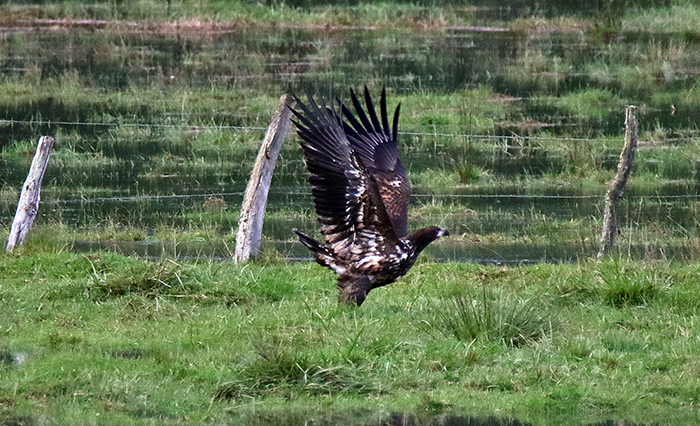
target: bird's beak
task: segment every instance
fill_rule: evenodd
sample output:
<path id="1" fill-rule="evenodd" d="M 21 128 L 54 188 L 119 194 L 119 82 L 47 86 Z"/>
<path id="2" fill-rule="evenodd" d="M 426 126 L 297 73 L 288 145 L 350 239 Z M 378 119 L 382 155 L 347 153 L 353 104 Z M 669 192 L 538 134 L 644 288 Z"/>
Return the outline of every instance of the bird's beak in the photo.
<path id="1" fill-rule="evenodd" d="M 449 236 L 450 234 L 448 230 L 444 228 L 442 228 L 439 235 L 440 237 L 445 236 Z"/>

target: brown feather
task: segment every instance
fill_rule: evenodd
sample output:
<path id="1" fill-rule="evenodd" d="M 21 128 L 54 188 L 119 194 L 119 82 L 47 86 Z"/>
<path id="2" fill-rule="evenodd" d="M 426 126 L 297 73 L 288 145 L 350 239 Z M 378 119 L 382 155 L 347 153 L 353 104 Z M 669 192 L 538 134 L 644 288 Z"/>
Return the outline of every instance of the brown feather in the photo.
<path id="1" fill-rule="evenodd" d="M 386 94 L 383 89 L 380 104 L 380 118 L 376 113 L 369 92 L 365 86 L 364 94 L 366 113 L 353 90 L 350 95 L 357 117 L 345 106 L 338 101 L 338 110 L 327 106 L 322 98 L 318 103 L 310 95 L 306 104 L 296 99 L 301 111 L 293 111 L 298 134 L 302 140 L 301 146 L 305 155 L 317 214 L 325 244 L 319 242 L 295 230 L 301 242 L 312 251 L 317 262 L 336 271 L 338 275 L 339 301 L 361 305 L 370 290 L 393 282 L 409 270 L 418 255 L 429 243 L 443 235 L 447 235 L 447 231 L 438 227 L 423 228 L 407 237 L 407 212 L 411 189 L 406 172 L 400 160 L 397 143 L 398 106 L 395 111 L 390 130 L 386 104 Z"/>

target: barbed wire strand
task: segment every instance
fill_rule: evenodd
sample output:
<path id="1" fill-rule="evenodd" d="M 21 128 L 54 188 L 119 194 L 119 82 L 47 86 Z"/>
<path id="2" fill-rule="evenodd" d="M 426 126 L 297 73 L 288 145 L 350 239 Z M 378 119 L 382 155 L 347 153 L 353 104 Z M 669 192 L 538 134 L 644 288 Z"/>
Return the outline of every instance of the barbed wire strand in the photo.
<path id="1" fill-rule="evenodd" d="M 163 128 L 182 128 L 202 130 L 221 130 L 264 131 L 266 127 L 222 125 L 207 126 L 183 124 L 110 123 L 104 122 L 59 121 L 0 119 L 0 126 L 25 125 L 99 126 L 112 127 Z M 186 199 L 242 196 L 244 192 L 224 192 L 222 193 L 190 194 L 150 195 L 106 197 L 44 200 L 44 204 L 59 204 L 125 202 L 154 201 L 172 199 Z M 565 200 L 588 199 L 600 199 L 605 195 L 544 195 L 522 194 L 413 194 L 417 198 L 443 198 L 464 199 L 471 198 L 494 199 L 499 198 L 522 199 L 558 199 Z M 512 140 L 519 139 L 576 141 L 588 141 L 601 140 L 606 138 L 582 138 L 547 136 L 490 135 L 431 132 L 416 132 L 406 131 L 398 134 L 413 136 L 451 137 L 455 138 Z M 627 200 L 640 199 L 695 199 L 700 198 L 700 194 L 686 194 L 682 195 L 636 196 L 628 196 Z M 284 191 L 283 194 L 298 196 L 310 196 L 310 192 L 294 192 Z M 664 142 L 684 140 L 694 140 L 692 137 L 664 139 Z M 506 148 L 525 148 L 521 146 L 509 146 Z M 541 147 L 525 147 L 537 149 Z M 273 188 L 271 193 L 277 193 Z"/>
<path id="2" fill-rule="evenodd" d="M 63 204 L 83 204 L 98 203 L 155 201 L 177 199 L 207 199 L 219 197 L 242 197 L 244 192 L 217 192 L 215 193 L 192 194 L 150 195 L 124 196 L 108 197 L 60 199 L 54 199 L 42 200 L 42 204 L 54 205 Z M 412 194 L 412 197 L 419 199 L 508 199 L 539 200 L 586 200 L 603 199 L 604 194 L 592 195 L 549 195 L 527 194 L 419 194 Z M 624 197 L 627 201 L 640 200 L 665 200 L 700 199 L 700 194 L 682 194 L 678 195 L 641 195 Z M 271 189 L 270 194 L 276 195 L 281 194 L 293 196 L 311 196 L 311 192 L 299 191 L 290 192 L 285 190 L 276 191 Z"/>
<path id="3" fill-rule="evenodd" d="M 185 124 L 163 124 L 129 123 L 91 122 L 68 121 L 0 119 L 0 126 L 25 125 L 37 125 L 82 126 L 126 127 L 149 128 L 183 128 L 199 130 L 230 130 L 253 131 L 266 131 L 266 127 L 249 126 L 217 125 L 208 126 Z M 511 140 L 519 140 L 526 139 L 539 140 L 588 141 L 604 140 L 606 137 L 587 138 L 547 136 L 529 135 L 525 136 L 521 135 L 500 135 L 456 133 L 399 131 L 399 135 L 414 136 L 425 136 L 482 139 Z M 694 136 L 687 137 L 664 138 L 663 142 L 685 141 L 694 140 Z M 538 147 L 527 147 L 530 148 L 540 148 Z"/>

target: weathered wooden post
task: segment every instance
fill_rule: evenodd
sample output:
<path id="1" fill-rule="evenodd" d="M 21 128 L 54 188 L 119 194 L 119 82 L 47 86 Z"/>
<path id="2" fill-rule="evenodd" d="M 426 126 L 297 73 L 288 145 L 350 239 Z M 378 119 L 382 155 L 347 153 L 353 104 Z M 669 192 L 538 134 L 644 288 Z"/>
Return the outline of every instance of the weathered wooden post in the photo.
<path id="1" fill-rule="evenodd" d="M 280 104 L 267 130 L 254 165 L 244 196 L 238 226 L 234 258 L 235 262 L 243 262 L 248 260 L 259 252 L 262 235 L 262 230 L 269 189 L 275 165 L 286 135 L 291 125 L 291 110 L 295 105 L 295 100 L 287 95 L 280 97 Z"/>
<path id="2" fill-rule="evenodd" d="M 6 251 L 10 254 L 16 245 L 21 245 L 23 244 L 37 214 L 40 200 L 40 191 L 43 178 L 54 143 L 54 138 L 49 136 L 43 136 L 39 139 L 36 151 L 31 164 L 29 172 L 23 187 L 9 236 Z"/>
<path id="3" fill-rule="evenodd" d="M 625 128 L 624 145 L 617 168 L 616 176 L 609 183 L 609 187 L 605 199 L 604 215 L 598 254 L 597 257 L 600 258 L 604 255 L 606 251 L 613 247 L 615 237 L 617 230 L 617 218 L 615 212 L 616 206 L 622 194 L 632 167 L 637 143 L 637 110 L 636 106 L 627 106 L 625 112 Z"/>

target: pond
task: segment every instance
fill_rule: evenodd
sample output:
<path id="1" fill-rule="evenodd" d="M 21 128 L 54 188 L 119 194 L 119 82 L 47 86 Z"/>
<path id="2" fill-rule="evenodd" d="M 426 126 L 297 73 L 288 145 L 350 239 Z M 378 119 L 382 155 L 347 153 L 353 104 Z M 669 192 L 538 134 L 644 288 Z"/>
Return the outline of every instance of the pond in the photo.
<path id="1" fill-rule="evenodd" d="M 371 416 L 364 415 L 359 417 L 374 417 L 379 419 L 362 421 L 351 414 L 346 415 L 340 414 L 321 417 L 331 417 L 327 419 L 310 416 L 310 418 L 303 418 L 296 416 L 291 419 L 282 419 L 274 415 L 262 416 L 258 419 L 245 418 L 245 424 L 253 425 L 262 424 L 266 425 L 277 424 L 302 424 L 312 426 L 339 425 L 337 424 L 364 426 L 527 426 L 532 424 L 522 422 L 516 419 L 493 417 L 476 417 L 464 415 L 438 415 L 418 417 L 414 415 L 397 413 Z M 622 420 L 611 420 L 587 425 L 588 426 L 644 426 L 641 424 L 635 423 Z M 8 418 L 6 425 L 35 425 L 35 420 L 28 416 Z M 239 424 L 237 420 L 230 423 L 221 424 Z"/>
<path id="2" fill-rule="evenodd" d="M 147 256 L 195 256 L 230 257 L 241 198 L 262 135 L 280 94 L 317 91 L 347 100 L 348 87 L 388 87 L 391 106 L 403 100 L 400 145 L 414 190 L 408 227 L 441 224 L 456 237 L 429 247 L 427 259 L 497 263 L 575 260 L 595 255 L 606 180 L 612 177 L 621 145 L 625 104 L 640 104 L 640 127 L 644 137 L 637 162 L 640 178 L 631 182 L 621 206 L 622 252 L 632 257 L 692 258 L 698 250 L 687 239 L 696 236 L 699 189 L 696 179 L 700 153 L 694 139 L 699 105 L 693 96 L 700 55 L 698 42 L 675 34 L 618 33 L 612 40 L 595 31 L 535 32 L 455 28 L 438 31 L 315 30 L 294 28 L 246 30 L 204 34 L 166 34 L 131 31 L 111 32 L 92 27 L 41 31 L 14 29 L 0 33 L 0 71 L 8 97 L 0 99 L 0 222 L 9 224 L 39 134 L 59 134 L 56 150 L 47 171 L 38 224 L 71 230 L 70 242 L 78 250 L 110 249 Z M 308 252 L 292 239 L 291 228 L 316 231 L 311 197 L 296 137 L 289 137 L 273 179 L 264 232 L 264 250 L 289 259 L 309 258 Z M 164 236 L 166 227 L 184 232 L 189 237 Z M 659 56 L 640 69 L 640 57 Z"/>
<path id="3" fill-rule="evenodd" d="M 390 413 L 381 415 L 372 415 L 376 420 L 361 420 L 361 415 L 354 419 L 352 415 L 343 416 L 337 415 L 329 419 L 311 417 L 306 419 L 295 418 L 291 421 L 287 420 L 285 424 L 303 424 L 320 426 L 325 425 L 335 425 L 340 424 L 370 426 L 526 426 L 531 424 L 511 418 L 494 416 L 484 417 L 449 414 L 438 414 L 418 416 L 413 414 L 399 413 Z M 587 425 L 588 426 L 641 426 L 643 425 L 621 420 L 611 420 Z M 267 424 L 274 423 L 270 418 L 266 418 Z"/>

